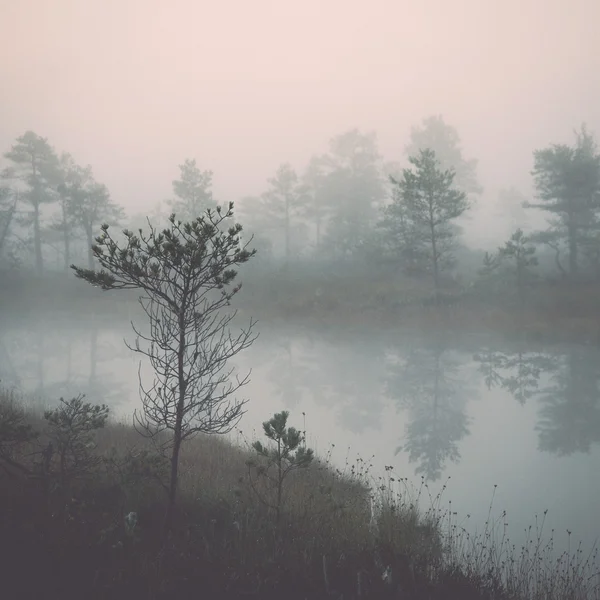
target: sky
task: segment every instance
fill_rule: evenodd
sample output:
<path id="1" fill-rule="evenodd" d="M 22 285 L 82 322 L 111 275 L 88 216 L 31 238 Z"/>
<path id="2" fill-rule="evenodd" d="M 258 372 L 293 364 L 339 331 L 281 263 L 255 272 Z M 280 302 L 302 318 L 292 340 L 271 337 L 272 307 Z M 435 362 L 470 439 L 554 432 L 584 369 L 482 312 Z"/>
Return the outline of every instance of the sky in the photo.
<path id="1" fill-rule="evenodd" d="M 499 187 L 515 185 L 524 189 L 531 184 L 532 150 L 552 143 L 571 142 L 573 129 L 585 122 L 600 135 L 600 42 L 597 34 L 600 2 L 593 0 L 231 0 L 0 0 L 0 150 L 8 149 L 15 138 L 29 128 L 48 139 L 60 151 L 70 151 L 78 162 L 92 164 L 97 179 L 107 184 L 115 200 L 134 213 L 170 196 L 171 184 L 184 158 L 195 157 L 202 168 L 214 170 L 214 195 L 223 202 L 261 192 L 279 164 L 288 161 L 301 171 L 312 154 L 326 152 L 329 138 L 354 127 L 377 132 L 381 152 L 387 160 L 402 160 L 411 127 L 429 115 L 440 114 L 460 132 L 466 157 L 479 158 L 479 175 L 486 191 L 480 203 L 489 208 Z"/>

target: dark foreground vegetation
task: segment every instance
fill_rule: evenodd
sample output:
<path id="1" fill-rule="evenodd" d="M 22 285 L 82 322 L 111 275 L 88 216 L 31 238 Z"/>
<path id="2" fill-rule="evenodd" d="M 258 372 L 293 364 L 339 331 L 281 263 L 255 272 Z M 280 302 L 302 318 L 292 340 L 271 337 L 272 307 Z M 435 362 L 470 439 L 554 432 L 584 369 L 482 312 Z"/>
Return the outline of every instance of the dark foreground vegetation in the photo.
<path id="1" fill-rule="evenodd" d="M 266 424 L 267 442 L 241 445 L 213 436 L 198 436 L 183 446 L 180 461 L 180 498 L 169 535 L 163 535 L 169 469 L 156 445 L 141 437 L 131 426 L 110 421 L 106 407 L 88 405 L 82 397 L 62 402 L 46 413 L 25 407 L 21 399 L 4 391 L 0 398 L 0 516 L 1 538 L 4 551 L 2 590 L 5 598 L 336 598 L 579 599 L 596 597 L 595 556 L 585 556 L 580 549 L 555 557 L 551 539 L 544 543 L 539 522 L 524 547 L 515 548 L 505 534 L 505 515 L 497 522 L 489 521 L 480 535 L 474 538 L 443 505 L 441 497 L 430 498 L 426 483 L 416 490 L 389 469 L 378 477 L 361 458 L 339 470 L 326 457 L 314 458 L 304 442 L 304 435 L 287 425 L 285 413 L 277 415 Z"/>

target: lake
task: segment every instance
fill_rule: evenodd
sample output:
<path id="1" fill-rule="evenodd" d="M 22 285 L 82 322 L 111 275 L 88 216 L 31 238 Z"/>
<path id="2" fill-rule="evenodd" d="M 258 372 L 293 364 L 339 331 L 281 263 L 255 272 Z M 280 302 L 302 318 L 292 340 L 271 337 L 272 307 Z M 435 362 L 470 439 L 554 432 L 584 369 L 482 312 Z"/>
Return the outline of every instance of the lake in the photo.
<path id="1" fill-rule="evenodd" d="M 571 550 L 579 539 L 588 550 L 600 533 L 598 501 L 600 494 L 600 352 L 593 346 L 532 347 L 517 340 L 491 339 L 489 335 L 463 337 L 448 333 L 422 337 L 414 332 L 314 329 L 283 324 L 257 325 L 261 337 L 235 363 L 241 374 L 252 368 L 251 381 L 240 394 L 250 402 L 234 438 L 251 440 L 262 432 L 261 423 L 278 410 L 290 410 L 290 424 L 307 431 L 307 443 L 322 455 L 330 451 L 333 462 L 341 468 L 359 458 L 372 462 L 374 475 L 391 465 L 395 474 L 420 484 L 422 477 L 434 495 L 446 484 L 442 499 L 461 519 L 469 513 L 468 528 L 482 527 L 493 496 L 493 516 L 506 511 L 513 541 L 548 508 L 544 531 L 554 529 L 557 548 L 566 549 L 571 531 Z M 13 386 L 48 402 L 85 392 L 90 401 L 107 403 L 117 416 L 128 417 L 138 405 L 138 358 L 125 347 L 122 339 L 134 340 L 130 327 L 97 318 L 94 324 L 68 315 L 22 319 L 6 319 L 0 325 L 0 377 L 3 386 Z"/>

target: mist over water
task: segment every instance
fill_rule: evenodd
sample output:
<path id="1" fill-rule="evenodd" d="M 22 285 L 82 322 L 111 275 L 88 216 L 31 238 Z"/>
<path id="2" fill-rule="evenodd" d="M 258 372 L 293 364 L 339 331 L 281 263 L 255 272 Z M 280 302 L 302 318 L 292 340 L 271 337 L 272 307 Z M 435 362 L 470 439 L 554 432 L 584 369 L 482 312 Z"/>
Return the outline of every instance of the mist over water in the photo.
<path id="1" fill-rule="evenodd" d="M 585 550 L 596 542 L 597 500 L 600 490 L 597 472 L 600 456 L 600 352 L 594 347 L 572 345 L 547 350 L 517 341 L 468 336 L 417 336 L 395 331 L 356 334 L 330 328 L 318 332 L 295 326 L 265 326 L 253 348 L 239 356 L 235 367 L 241 375 L 252 369 L 251 381 L 240 394 L 249 400 L 239 431 L 230 435 L 235 442 L 252 441 L 269 415 L 280 410 L 290 410 L 292 424 L 307 431 L 307 441 L 322 457 L 330 451 L 333 464 L 343 469 L 359 458 L 372 463 L 375 478 L 391 465 L 396 477 L 405 477 L 418 486 L 424 478 L 433 496 L 446 484 L 442 499 L 468 529 L 482 529 L 493 496 L 493 519 L 507 511 L 511 539 L 518 542 L 535 519 L 548 509 L 544 530 L 548 536 L 553 528 L 557 549 L 566 549 L 569 542 L 566 530 L 572 531 L 571 544 L 581 541 Z M 138 358 L 126 348 L 122 340 L 134 341 L 133 332 L 124 324 L 104 320 L 42 318 L 4 321 L 0 332 L 1 382 L 30 394 L 32 405 L 84 393 L 91 402 L 107 403 L 117 418 L 129 419 L 138 405 Z"/>
<path id="2" fill-rule="evenodd" d="M 391 546 L 387 570 L 416 590 L 415 564 L 423 562 L 424 582 L 449 589 L 466 573 L 486 598 L 501 579 L 513 596 L 566 598 L 579 584 L 590 592 L 598 555 L 577 574 L 600 536 L 600 59 L 600 0 L 421 0 L 412 3 L 395 0 L 221 0 L 215 3 L 192 0 L 0 0 L 0 410 L 0 472 L 8 465 L 4 529 L 29 548 L 20 565 L 48 570 L 47 580 L 70 581 L 72 572 L 101 586 L 95 547 L 74 567 L 81 546 L 96 536 L 111 554 L 123 526 L 110 524 L 139 513 L 141 534 L 166 540 L 180 501 L 190 502 L 170 566 L 144 541 L 121 562 L 103 558 L 108 588 L 158 577 L 148 588 L 215 586 L 260 590 L 277 580 L 294 594 L 301 578 L 332 596 L 333 569 L 348 569 L 347 584 L 363 598 L 362 576 L 375 591 L 385 567 L 379 550 Z M 354 479 L 316 468 L 282 504 L 282 476 L 311 462 L 278 464 L 276 506 L 254 487 L 248 455 L 214 442 L 209 469 L 196 459 L 205 440 L 188 445 L 183 423 L 199 405 L 214 431 L 228 426 L 228 411 L 219 415 L 222 365 L 250 381 L 235 396 L 248 402 L 230 441 L 244 446 L 264 437 L 263 423 L 284 409 L 315 453 L 341 472 L 368 471 L 373 489 L 418 492 L 423 510 L 434 503 L 451 517 L 431 527 L 428 519 L 384 498 L 378 517 Z M 123 438 L 100 454 L 108 475 L 90 477 L 91 503 L 69 493 L 61 453 L 43 438 L 56 430 L 48 418 L 33 444 L 9 393 L 36 413 L 84 393 L 87 403 L 109 405 L 111 417 L 130 424 L 142 407 L 140 387 L 151 389 L 161 424 L 171 418 L 170 474 L 141 480 L 167 456 L 129 452 L 130 429 L 112 428 Z M 542 541 L 553 539 L 552 553 L 569 555 L 567 562 L 551 561 L 541 586 L 538 547 L 512 560 L 543 523 Z M 463 528 L 470 534 L 492 529 L 498 540 L 486 539 L 455 570 L 452 535 Z M 127 348 L 136 341 L 133 320 L 170 359 L 153 358 L 164 378 L 155 388 L 148 358 Z M 72 539 L 56 526 L 48 498 L 86 514 Z M 258 340 L 232 341 L 218 319 L 230 307 L 239 309 L 231 333 L 258 317 Z M 12 483 L 11 470 L 62 483 L 46 498 Z M 129 501 L 169 479 L 168 498 Z M 136 301 L 141 290 L 166 311 L 143 315 Z M 48 517 L 41 528 L 31 527 L 30 500 Z M 150 524 L 165 501 L 164 535 Z M 147 461 L 139 480 L 121 473 Z M 116 480 L 122 498 L 104 500 Z M 223 544 L 215 538 L 216 523 L 224 524 Z M 599 600 L 600 574 L 595 575 L 594 599 Z M 96 288 L 136 288 L 104 294 Z M 282 528 L 281 514 L 298 530 Z"/>

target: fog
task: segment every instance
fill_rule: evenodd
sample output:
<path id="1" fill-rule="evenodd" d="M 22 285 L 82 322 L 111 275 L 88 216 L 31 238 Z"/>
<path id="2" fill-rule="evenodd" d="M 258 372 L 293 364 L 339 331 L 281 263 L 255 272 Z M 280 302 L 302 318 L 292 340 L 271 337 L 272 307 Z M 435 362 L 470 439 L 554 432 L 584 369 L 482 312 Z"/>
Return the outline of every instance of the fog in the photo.
<path id="1" fill-rule="evenodd" d="M 81 394 L 129 423 L 142 398 L 182 400 L 212 402 L 236 374 L 251 372 L 249 383 L 240 387 L 247 411 L 228 441 L 253 440 L 271 415 L 287 409 L 313 449 L 336 469 L 349 469 L 348 456 L 372 460 L 373 478 L 395 476 L 443 497 L 469 532 L 510 517 L 510 540 L 525 543 L 526 528 L 547 508 L 552 552 L 570 552 L 573 539 L 592 549 L 598 540 L 600 437 L 600 57 L 598 0 L 414 0 L 197 1 L 191 0 L 0 0 L 0 410 L 17 397 L 32 413 Z M 249 320 L 259 339 L 220 355 L 209 344 L 235 339 L 221 332 Z M 171 459 L 169 512 L 176 504 L 178 445 Z M 136 353 L 132 323 L 150 337 L 147 350 Z M 202 405 L 189 422 L 212 422 L 212 409 Z M 138 308 L 140 288 L 150 297 L 154 313 Z M 229 201 L 244 229 L 230 227 Z M 184 363 L 199 387 L 183 383 Z M 216 364 L 234 369 L 220 381 Z M 232 305 L 235 315 L 210 322 Z M 188 439 L 174 432 L 173 447 Z M 186 225 L 167 219 L 174 211 Z"/>
<path id="2" fill-rule="evenodd" d="M 221 201 L 238 200 L 242 195 L 259 193 L 280 162 L 289 161 L 300 171 L 312 153 L 325 152 L 329 138 L 352 127 L 377 131 L 381 151 L 387 160 L 404 160 L 403 149 L 411 127 L 430 114 L 440 114 L 459 131 L 466 156 L 479 159 L 479 175 L 485 191 L 473 217 L 481 226 L 470 232 L 472 242 L 481 243 L 493 226 L 489 207 L 500 186 L 513 185 L 529 191 L 532 149 L 569 140 L 573 129 L 586 121 L 593 130 L 600 127 L 600 54 L 596 34 L 600 6 L 593 0 L 512 0 L 501 2 L 427 0 L 419 2 L 336 0 L 224 2 L 117 0 L 21 0 L 0 2 L 0 137 L 3 149 L 28 128 L 71 152 L 83 164 L 91 163 L 99 180 L 105 182 L 117 202 L 134 213 L 167 197 L 179 163 L 193 155 L 201 167 L 214 170 L 214 195 Z"/>

